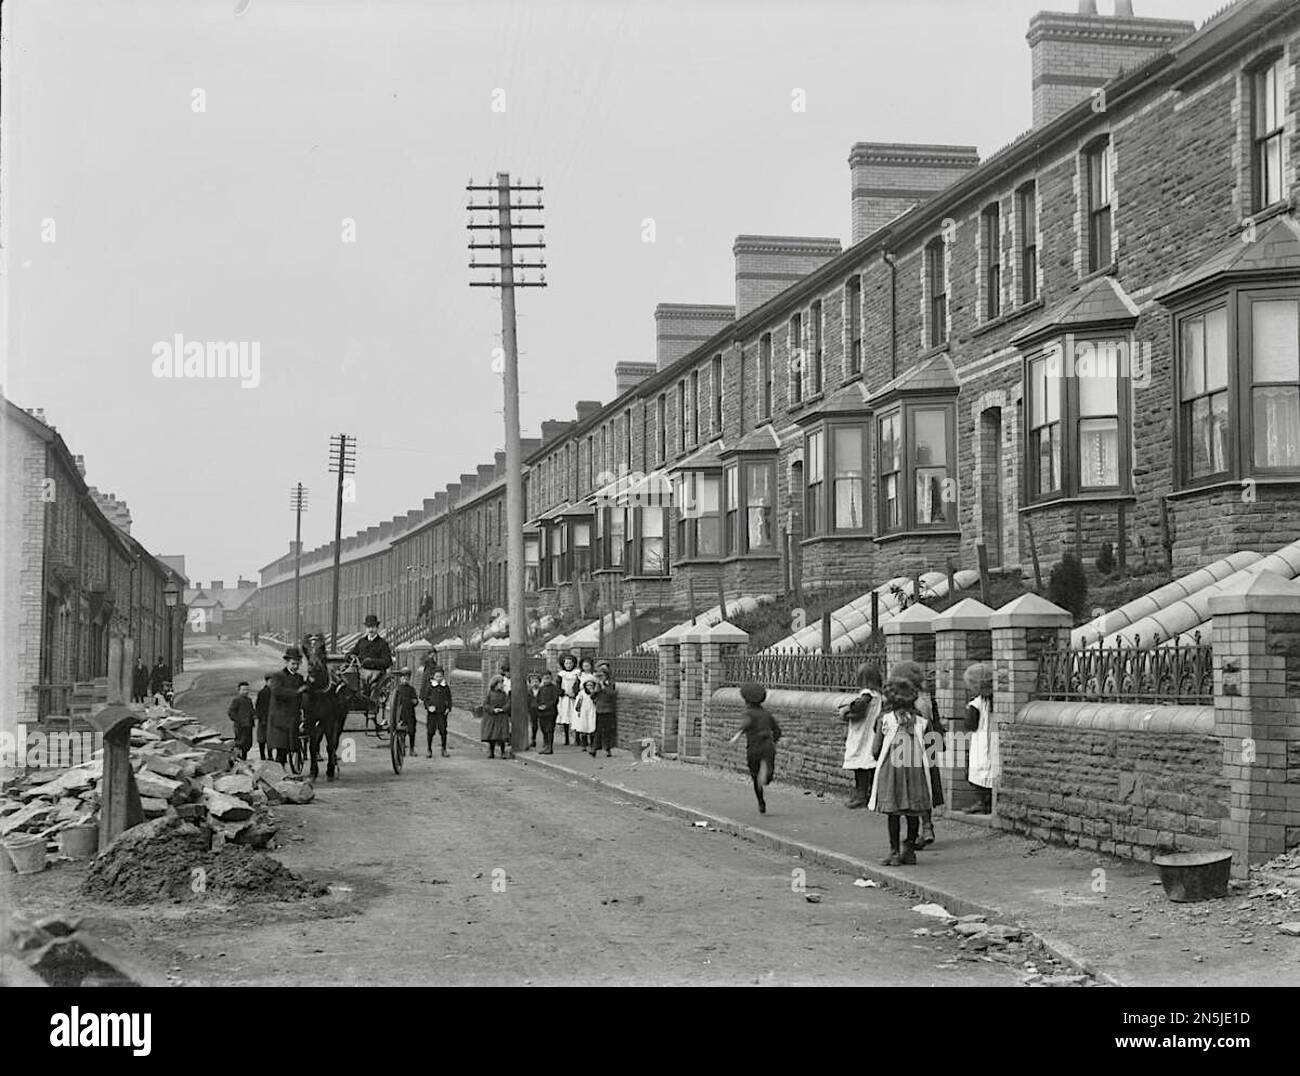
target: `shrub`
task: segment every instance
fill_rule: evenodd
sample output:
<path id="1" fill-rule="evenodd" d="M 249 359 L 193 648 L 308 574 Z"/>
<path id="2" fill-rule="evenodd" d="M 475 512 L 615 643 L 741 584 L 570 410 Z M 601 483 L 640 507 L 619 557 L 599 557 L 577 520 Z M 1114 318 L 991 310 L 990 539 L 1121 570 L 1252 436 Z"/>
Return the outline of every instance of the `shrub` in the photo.
<path id="1" fill-rule="evenodd" d="M 1084 568 L 1078 557 L 1071 553 L 1065 553 L 1052 570 L 1049 581 L 1049 600 L 1060 607 L 1069 611 L 1078 619 L 1087 613 L 1087 580 Z"/>
<path id="2" fill-rule="evenodd" d="M 1096 560 L 1096 568 L 1100 575 L 1107 576 L 1111 575 L 1116 567 L 1112 543 L 1108 541 L 1103 543 Z"/>

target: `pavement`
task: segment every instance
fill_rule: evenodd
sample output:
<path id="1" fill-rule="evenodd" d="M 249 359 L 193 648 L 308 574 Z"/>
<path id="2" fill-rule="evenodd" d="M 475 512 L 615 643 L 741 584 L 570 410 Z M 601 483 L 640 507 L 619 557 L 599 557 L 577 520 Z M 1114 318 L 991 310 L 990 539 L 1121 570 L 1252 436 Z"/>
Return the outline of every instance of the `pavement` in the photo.
<path id="1" fill-rule="evenodd" d="M 542 768 L 561 778 L 584 780 L 631 799 L 823 866 L 841 870 L 942 906 L 954 915 L 985 914 L 991 922 L 1014 922 L 1038 937 L 1056 956 L 1105 985 L 1300 985 L 1300 939 L 1278 931 L 1281 922 L 1300 918 L 1300 892 L 1234 885 L 1226 899 L 1190 904 L 1169 902 L 1152 865 L 1044 844 L 997 830 L 980 817 L 935 812 L 936 844 L 919 852 L 916 866 L 886 867 L 879 864 L 889 851 L 885 815 L 846 808 L 841 798 L 774 781 L 767 792 L 768 813 L 759 815 L 747 775 L 616 750 L 611 758 L 593 758 L 577 747 L 559 745 L 550 757 L 528 750 L 517 762 Z M 455 711 L 448 729 L 453 737 L 487 752 L 478 739 L 478 721 L 466 711 Z"/>

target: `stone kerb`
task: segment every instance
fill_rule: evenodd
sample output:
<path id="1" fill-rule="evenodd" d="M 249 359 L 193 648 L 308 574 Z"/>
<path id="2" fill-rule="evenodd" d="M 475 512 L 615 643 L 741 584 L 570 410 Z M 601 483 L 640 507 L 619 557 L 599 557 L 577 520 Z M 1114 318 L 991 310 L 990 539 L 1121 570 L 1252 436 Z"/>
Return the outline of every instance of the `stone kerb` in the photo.
<path id="1" fill-rule="evenodd" d="M 966 598 L 935 616 L 932 622 L 935 641 L 936 684 L 935 703 L 939 713 L 947 722 L 946 750 L 939 762 L 950 809 L 963 810 L 977 803 L 977 793 L 965 779 L 966 743 L 969 736 L 963 731 L 962 720 L 968 701 L 963 679 L 966 667 L 977 662 L 992 663 L 992 634 L 988 623 L 995 610 L 972 598 Z"/>
<path id="2" fill-rule="evenodd" d="M 994 714 L 997 730 L 995 743 L 1003 737 L 1016 716 L 1031 700 L 1036 684 L 1038 659 L 1043 650 L 1053 646 L 1068 647 L 1073 620 L 1069 612 L 1034 594 L 1024 594 L 994 612 L 987 620 L 990 628 L 994 673 Z M 998 815 L 998 794 L 1000 778 L 994 778 L 993 809 L 996 823 L 1005 828 L 1009 823 Z M 995 764 L 995 773 L 1001 765 Z"/>
<path id="3" fill-rule="evenodd" d="M 935 657 L 934 622 L 937 615 L 935 611 L 921 604 L 913 604 L 884 625 L 882 631 L 885 637 L 887 663 L 890 667 L 901 661 L 916 661 L 928 667 L 932 665 Z M 889 670 L 883 670 L 886 676 Z"/>
<path id="4" fill-rule="evenodd" d="M 1245 879 L 1251 864 L 1268 860 L 1300 841 L 1300 583 L 1266 571 L 1227 586 L 1210 600 L 1215 687 L 1215 733 L 1222 747 L 1223 777 L 1228 787 L 1228 817 L 1220 823 L 1221 840 L 1233 853 L 1232 874 Z"/>

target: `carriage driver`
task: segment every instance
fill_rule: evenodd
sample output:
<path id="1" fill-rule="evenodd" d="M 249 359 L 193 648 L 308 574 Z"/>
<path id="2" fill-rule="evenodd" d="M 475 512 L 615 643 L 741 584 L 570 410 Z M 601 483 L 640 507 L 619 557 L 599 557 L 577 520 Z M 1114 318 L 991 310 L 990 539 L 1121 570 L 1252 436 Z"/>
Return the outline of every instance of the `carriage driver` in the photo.
<path id="1" fill-rule="evenodd" d="M 388 642 L 378 634 L 379 620 L 373 613 L 364 617 L 365 635 L 357 641 L 349 653 L 353 657 L 357 658 L 361 666 L 360 679 L 363 690 L 369 697 L 375 684 L 393 664 L 393 659 Z"/>

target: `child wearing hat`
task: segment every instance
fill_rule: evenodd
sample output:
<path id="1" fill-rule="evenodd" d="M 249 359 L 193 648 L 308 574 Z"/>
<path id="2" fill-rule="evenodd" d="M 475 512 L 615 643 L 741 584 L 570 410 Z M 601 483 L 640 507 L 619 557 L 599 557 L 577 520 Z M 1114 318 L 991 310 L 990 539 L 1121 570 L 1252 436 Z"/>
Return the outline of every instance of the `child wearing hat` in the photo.
<path id="1" fill-rule="evenodd" d="M 441 667 L 435 665 L 431 670 L 429 678 L 424 687 L 423 698 L 427 713 L 427 747 L 428 757 L 432 757 L 433 740 L 435 732 L 439 735 L 441 744 L 441 757 L 448 757 L 447 744 L 448 718 L 452 708 L 452 694 Z"/>
<path id="2" fill-rule="evenodd" d="M 965 730 L 969 733 L 967 781 L 977 789 L 981 800 L 971 809 L 970 813 L 991 813 L 993 784 L 998 775 L 998 748 L 996 723 L 993 716 L 993 669 L 985 663 L 974 663 L 965 670 L 963 682 L 972 695 L 965 713 Z"/>
<path id="3" fill-rule="evenodd" d="M 237 686 L 237 693 L 228 707 L 228 715 L 234 726 L 234 743 L 238 757 L 245 760 L 252 745 L 253 731 L 255 720 L 255 711 L 253 700 L 249 698 L 250 686 L 247 681 L 241 681 Z"/>
<path id="4" fill-rule="evenodd" d="M 540 684 L 534 702 L 538 724 L 544 741 L 540 754 L 553 754 L 555 729 L 560 700 L 560 691 L 555 682 L 554 674 L 547 668 L 542 672 Z"/>
<path id="5" fill-rule="evenodd" d="M 399 673 L 399 683 L 395 693 L 397 728 L 393 730 L 393 734 L 399 736 L 405 735 L 409 737 L 409 752 L 413 757 L 416 752 L 416 740 L 417 726 L 416 705 L 420 698 L 411 683 L 411 670 L 403 667 Z"/>
<path id="6" fill-rule="evenodd" d="M 918 692 L 910 678 L 891 676 L 885 687 L 886 710 L 882 715 L 875 741 L 877 767 L 869 808 L 887 814 L 890 854 L 882 863 L 887 866 L 914 864 L 922 814 L 931 808 L 931 792 L 924 738 L 924 721 L 916 706 Z M 901 821 L 906 816 L 907 836 L 900 849 Z"/>
<path id="7" fill-rule="evenodd" d="M 597 667 L 596 674 L 595 715 L 595 732 L 590 754 L 594 756 L 603 745 L 606 757 L 611 757 L 611 751 L 617 738 L 617 689 L 612 676 L 612 668 L 608 662 L 601 662 Z"/>
<path id="8" fill-rule="evenodd" d="M 771 782 L 774 773 L 775 757 L 775 746 L 781 737 L 781 730 L 774 717 L 762 705 L 766 698 L 766 689 L 760 684 L 750 682 L 741 686 L 740 695 L 747 705 L 741 727 L 729 742 L 735 744 L 743 734 L 747 740 L 746 757 L 760 813 L 766 813 L 764 787 Z"/>

